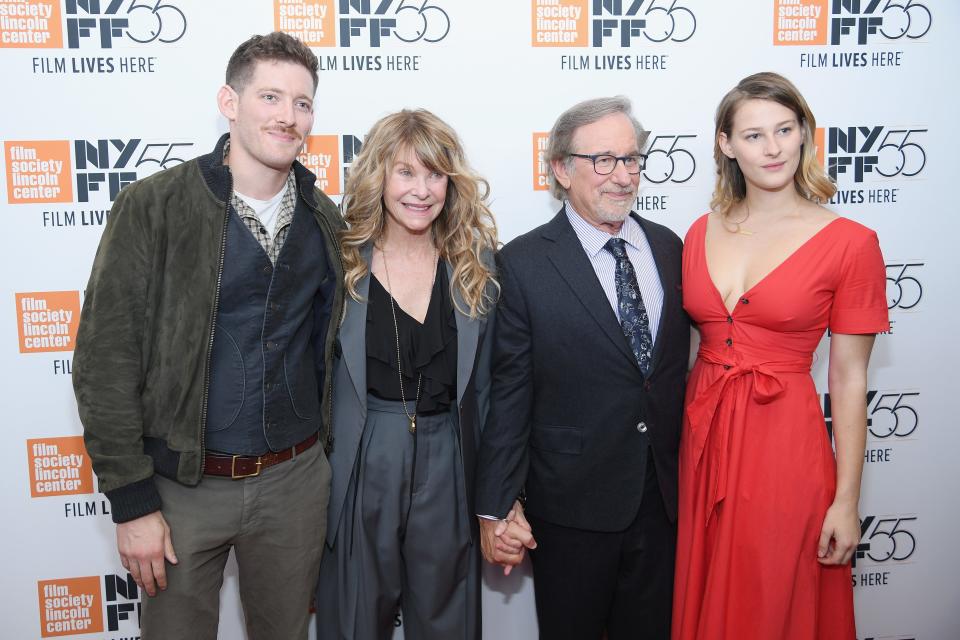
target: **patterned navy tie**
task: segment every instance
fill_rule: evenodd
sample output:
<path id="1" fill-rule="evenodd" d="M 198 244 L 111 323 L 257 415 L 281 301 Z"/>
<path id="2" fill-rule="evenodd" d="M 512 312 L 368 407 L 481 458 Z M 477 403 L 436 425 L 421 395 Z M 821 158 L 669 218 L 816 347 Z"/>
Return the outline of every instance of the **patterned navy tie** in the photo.
<path id="1" fill-rule="evenodd" d="M 622 331 L 627 340 L 643 374 L 648 376 L 652 360 L 652 338 L 649 326 L 649 320 L 638 285 L 634 269 L 626 254 L 625 241 L 621 238 L 611 238 L 604 246 L 616 259 L 615 284 L 617 293 L 619 314 Z"/>

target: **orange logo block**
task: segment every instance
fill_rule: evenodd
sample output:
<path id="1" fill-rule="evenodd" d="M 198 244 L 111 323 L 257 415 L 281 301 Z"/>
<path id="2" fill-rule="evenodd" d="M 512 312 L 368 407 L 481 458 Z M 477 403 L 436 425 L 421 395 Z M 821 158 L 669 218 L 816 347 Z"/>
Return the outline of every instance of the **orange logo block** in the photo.
<path id="1" fill-rule="evenodd" d="M 41 629 L 41 638 L 80 634 L 103 632 L 102 595 L 99 576 L 87 577 L 37 581 L 38 591 Z"/>
<path id="2" fill-rule="evenodd" d="M 70 156 L 70 142 L 65 140 L 55 141 L 8 141 L 4 142 L 8 199 L 8 204 L 71 202 L 73 198 L 71 178 L 72 170 Z"/>
<path id="3" fill-rule="evenodd" d="M 532 16 L 532 45 L 536 47 L 587 47 L 589 18 L 588 11 L 588 0 L 531 0 Z"/>
<path id="4" fill-rule="evenodd" d="M 31 496 L 35 498 L 79 494 L 89 494 L 94 492 L 92 466 L 81 436 L 72 436 L 26 440 Z"/>
<path id="5" fill-rule="evenodd" d="M 825 168 L 825 137 L 824 128 L 819 127 L 814 130 L 814 141 L 816 152 L 816 156 L 820 166 Z"/>
<path id="6" fill-rule="evenodd" d="M 549 185 L 548 170 L 546 156 L 546 151 L 548 143 L 548 132 L 534 132 L 532 138 L 533 146 L 533 190 L 538 191 L 544 191 L 549 190 Z"/>
<path id="7" fill-rule="evenodd" d="M 793 46 L 826 45 L 827 37 L 829 10 L 829 0 L 774 0 L 773 21 L 773 44 L 779 46 Z"/>
<path id="8" fill-rule="evenodd" d="M 62 48 L 62 41 L 61 0 L 0 0 L 0 48 Z"/>
<path id="9" fill-rule="evenodd" d="M 335 32 L 335 17 L 333 0 L 274 0 L 274 19 L 275 30 L 284 32 L 299 39 L 311 47 L 332 47 L 336 45 Z"/>
<path id="10" fill-rule="evenodd" d="M 340 195 L 341 191 L 338 158 L 339 148 L 337 135 L 312 135 L 307 137 L 305 148 L 298 158 L 303 165 L 317 175 L 317 187 L 329 196 Z"/>
<path id="11" fill-rule="evenodd" d="M 73 351 L 79 322 L 80 308 L 79 291 L 55 291 L 52 292 L 15 293 L 18 323 L 18 329 L 21 353 L 31 353 L 65 351 Z"/>

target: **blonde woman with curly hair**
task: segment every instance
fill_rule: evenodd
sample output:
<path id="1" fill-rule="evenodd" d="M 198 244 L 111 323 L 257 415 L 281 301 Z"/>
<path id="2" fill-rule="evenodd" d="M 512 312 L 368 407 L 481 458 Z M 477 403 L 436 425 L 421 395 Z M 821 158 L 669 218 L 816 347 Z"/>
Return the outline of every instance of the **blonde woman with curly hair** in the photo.
<path id="1" fill-rule="evenodd" d="M 717 177 L 711 212 L 696 221 L 687 234 L 683 252 L 683 305 L 700 330 L 700 349 L 688 383 L 680 458 L 680 494 L 673 627 L 673 640 L 853 640 L 855 633 L 850 560 L 860 538 L 858 503 L 865 442 L 867 365 L 876 333 L 888 329 L 884 264 L 875 232 L 824 207 L 836 190 L 817 160 L 813 136 L 816 125 L 811 109 L 793 84 L 776 73 L 760 73 L 745 78 L 723 98 L 716 113 L 715 154 Z M 814 352 L 828 327 L 831 332 L 828 371 L 835 456 L 810 371 Z"/>
<path id="2" fill-rule="evenodd" d="M 348 298 L 339 336 L 339 360 L 334 369 L 332 479 L 326 545 L 317 598 L 318 638 L 369 640 L 391 638 L 399 608 L 406 639 L 480 638 L 480 590 L 479 555 L 472 499 L 476 446 L 487 407 L 493 310 L 499 292 L 492 265 L 498 234 L 487 203 L 488 184 L 469 167 L 461 143 L 452 128 L 427 110 L 403 111 L 382 118 L 370 131 L 349 173 L 343 207 L 348 229 L 340 236 Z"/>

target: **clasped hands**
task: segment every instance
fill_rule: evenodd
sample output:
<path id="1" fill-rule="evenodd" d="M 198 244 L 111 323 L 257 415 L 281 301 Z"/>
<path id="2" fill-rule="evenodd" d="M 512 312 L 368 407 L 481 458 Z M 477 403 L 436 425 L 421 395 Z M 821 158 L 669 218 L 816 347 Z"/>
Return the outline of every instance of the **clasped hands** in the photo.
<path id="1" fill-rule="evenodd" d="M 517 500 L 504 520 L 498 520 L 479 517 L 481 537 L 481 548 L 484 558 L 492 564 L 498 564 L 503 567 L 504 575 L 509 575 L 513 568 L 521 563 L 527 549 L 535 549 L 537 545 L 532 533 L 531 527 L 524 516 L 522 505 Z"/>

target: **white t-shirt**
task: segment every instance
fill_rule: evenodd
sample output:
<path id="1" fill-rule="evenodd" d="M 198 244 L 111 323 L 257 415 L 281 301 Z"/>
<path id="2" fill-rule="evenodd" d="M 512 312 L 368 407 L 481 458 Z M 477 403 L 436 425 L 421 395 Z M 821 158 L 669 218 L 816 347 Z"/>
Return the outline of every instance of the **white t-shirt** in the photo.
<path id="1" fill-rule="evenodd" d="M 236 192 L 237 196 L 253 209 L 261 223 L 267 231 L 271 238 L 275 238 L 278 214 L 281 202 L 289 184 L 285 182 L 283 188 L 275 195 L 267 200 L 261 200 Z"/>

